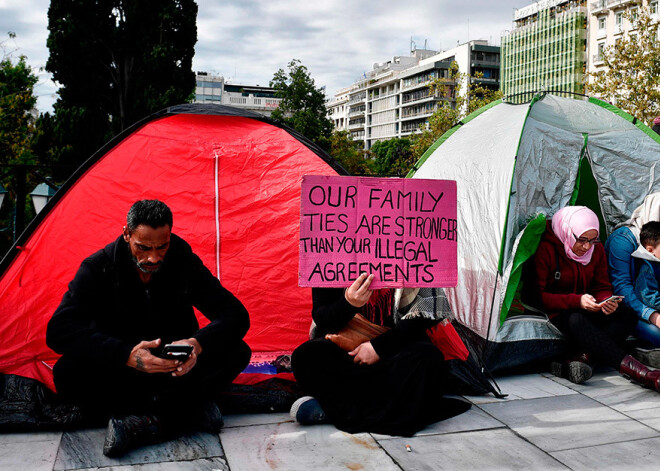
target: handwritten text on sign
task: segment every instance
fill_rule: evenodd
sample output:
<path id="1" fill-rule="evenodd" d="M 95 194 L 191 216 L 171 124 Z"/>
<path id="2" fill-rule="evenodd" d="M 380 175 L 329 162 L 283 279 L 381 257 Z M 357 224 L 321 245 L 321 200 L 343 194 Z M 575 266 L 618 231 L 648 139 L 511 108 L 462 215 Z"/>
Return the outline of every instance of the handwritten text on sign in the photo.
<path id="1" fill-rule="evenodd" d="M 374 274 L 372 288 L 387 287 L 454 287 L 457 281 L 457 214 L 456 181 L 389 178 L 303 176 L 301 196 L 300 253 L 299 286 L 347 287 L 362 272 Z"/>

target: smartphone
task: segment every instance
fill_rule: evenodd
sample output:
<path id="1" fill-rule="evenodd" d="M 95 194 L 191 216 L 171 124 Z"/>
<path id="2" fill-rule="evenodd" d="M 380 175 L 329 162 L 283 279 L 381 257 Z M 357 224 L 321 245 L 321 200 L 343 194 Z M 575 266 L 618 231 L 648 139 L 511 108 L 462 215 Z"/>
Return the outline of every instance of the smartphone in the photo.
<path id="1" fill-rule="evenodd" d="M 621 302 L 624 298 L 624 296 L 616 295 L 614 295 L 600 302 L 599 304 L 603 304 L 609 301 Z"/>
<path id="2" fill-rule="evenodd" d="M 188 359 L 188 358 L 193 352 L 194 347 L 192 345 L 184 344 L 166 344 L 163 348 L 163 357 L 167 359 L 181 360 L 184 361 Z"/>

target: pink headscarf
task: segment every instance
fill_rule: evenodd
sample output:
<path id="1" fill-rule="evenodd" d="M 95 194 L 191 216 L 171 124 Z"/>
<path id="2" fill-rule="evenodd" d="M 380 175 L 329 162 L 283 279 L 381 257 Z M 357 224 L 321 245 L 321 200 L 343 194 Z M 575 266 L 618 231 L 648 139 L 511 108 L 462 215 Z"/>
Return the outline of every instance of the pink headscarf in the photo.
<path id="1" fill-rule="evenodd" d="M 576 237 L 579 237 L 586 232 L 590 230 L 595 230 L 599 233 L 599 221 L 597 215 L 591 210 L 584 206 L 566 206 L 558 211 L 552 218 L 552 229 L 554 233 L 559 239 L 563 243 L 566 255 L 571 259 L 580 263 L 586 265 L 590 262 L 594 248 L 593 244 L 590 248 L 584 255 L 580 256 L 574 253 L 572 249 L 576 241 Z"/>

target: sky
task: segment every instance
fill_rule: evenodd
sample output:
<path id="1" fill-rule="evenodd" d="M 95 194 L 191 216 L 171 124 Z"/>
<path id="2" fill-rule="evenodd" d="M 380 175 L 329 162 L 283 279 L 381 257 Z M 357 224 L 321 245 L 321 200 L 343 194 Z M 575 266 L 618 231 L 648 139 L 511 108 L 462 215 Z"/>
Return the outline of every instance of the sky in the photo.
<path id="1" fill-rule="evenodd" d="M 502 33 L 511 29 L 514 10 L 534 2 L 527 0 L 418 0 L 412 3 L 405 0 L 382 0 L 378 2 L 357 0 L 197 0 L 199 8 L 197 23 L 198 35 L 192 69 L 224 76 L 229 83 L 266 86 L 278 69 L 285 68 L 292 59 L 299 59 L 308 69 L 317 87 L 324 87 L 329 98 L 340 89 L 348 86 L 373 68 L 374 63 L 387 61 L 393 57 L 410 55 L 411 39 L 418 49 L 446 50 L 469 40 L 485 39 L 498 46 Z M 40 112 L 52 111 L 58 87 L 44 69 L 49 53 L 46 46 L 49 0 L 0 0 L 0 34 L 5 55 L 25 55 L 39 79 L 34 93 L 39 97 L 37 106 Z M 16 32 L 16 39 L 8 39 L 7 32 Z"/>

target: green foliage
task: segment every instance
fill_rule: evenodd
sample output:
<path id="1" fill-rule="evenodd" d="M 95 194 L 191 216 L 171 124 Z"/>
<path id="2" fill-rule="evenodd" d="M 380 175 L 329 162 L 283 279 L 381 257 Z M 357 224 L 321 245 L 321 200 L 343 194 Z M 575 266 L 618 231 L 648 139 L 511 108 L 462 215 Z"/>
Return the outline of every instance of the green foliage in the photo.
<path id="1" fill-rule="evenodd" d="M 636 20 L 630 10 L 624 13 L 624 17 L 631 23 L 636 23 L 636 30 L 625 34 L 616 42 L 605 49 L 602 59 L 606 69 L 588 74 L 592 80 L 586 84 L 587 93 L 613 103 L 628 113 L 651 125 L 654 117 L 660 115 L 660 41 L 658 41 L 658 20 L 652 17 L 647 6 L 639 6 Z"/>
<path id="2" fill-rule="evenodd" d="M 281 68 L 276 72 L 270 82 L 270 86 L 276 90 L 276 96 L 282 99 L 278 107 L 271 114 L 271 118 L 290 127 L 299 132 L 326 150 L 330 149 L 330 139 L 333 127 L 332 122 L 328 117 L 324 93 L 320 88 L 316 88 L 315 83 L 308 70 L 299 60 L 294 59 L 288 63 L 288 72 Z"/>
<path id="3" fill-rule="evenodd" d="M 110 138 L 141 119 L 165 107 L 190 101 L 194 95 L 195 77 L 191 67 L 197 35 L 196 25 L 197 5 L 194 0 L 52 0 L 48 11 L 49 35 L 47 43 L 50 53 L 46 68 L 61 86 L 55 107 L 56 123 L 50 123 L 57 149 L 52 153 L 60 164 L 78 166 L 93 154 Z"/>
<path id="4" fill-rule="evenodd" d="M 368 175 L 373 173 L 372 162 L 364 158 L 364 152 L 362 148 L 361 142 L 352 140 L 348 131 L 335 131 L 331 134 L 330 141 L 330 145 L 329 154 L 336 160 L 352 175 Z"/>
<path id="5" fill-rule="evenodd" d="M 412 151 L 412 144 L 409 138 L 394 138 L 386 141 L 379 141 L 372 145 L 370 151 L 374 159 L 374 170 L 376 174 L 381 175 L 405 176 L 415 162 L 415 157 Z"/>
<path id="6" fill-rule="evenodd" d="M 413 137 L 412 149 L 415 161 L 420 158 L 429 147 L 448 130 L 469 114 L 487 104 L 502 97 L 502 92 L 498 90 L 493 90 L 481 85 L 478 79 L 482 78 L 484 74 L 478 73 L 473 77 L 461 72 L 456 62 L 452 62 L 449 72 L 449 77 L 436 79 L 429 87 L 429 95 L 445 98 L 437 104 L 437 109 L 429 119 L 428 128 Z M 461 90 L 467 83 L 467 94 L 461 94 Z"/>
<path id="7" fill-rule="evenodd" d="M 16 198 L 16 183 L 15 176 L 8 165 L 25 164 L 36 164 L 31 142 L 34 131 L 34 120 L 32 114 L 36 101 L 33 91 L 34 86 L 37 82 L 37 78 L 28 64 L 26 57 L 21 55 L 15 60 L 11 54 L 6 52 L 6 40 L 0 44 L 4 56 L 0 62 L 0 182 L 9 193 L 0 209 L 0 259 L 11 245 L 13 239 L 12 226 L 12 203 Z M 8 37 L 12 39 L 16 36 L 11 32 Z M 28 182 L 33 184 L 33 179 Z"/>
<path id="8" fill-rule="evenodd" d="M 21 56 L 14 62 L 11 57 L 5 57 L 0 63 L 0 163 L 5 164 L 29 163 L 34 159 L 30 146 L 30 138 L 34 126 L 31 112 L 36 103 L 36 98 L 33 93 L 33 88 L 38 79 L 27 64 L 25 56 Z"/>

